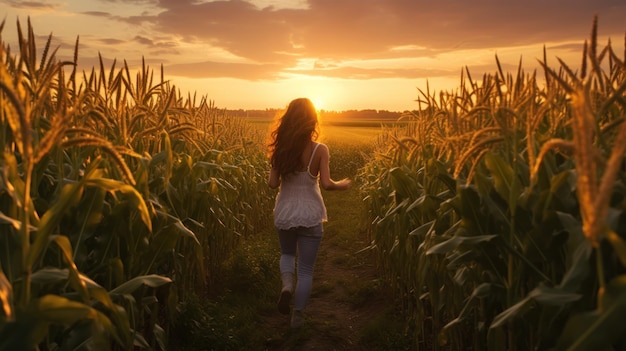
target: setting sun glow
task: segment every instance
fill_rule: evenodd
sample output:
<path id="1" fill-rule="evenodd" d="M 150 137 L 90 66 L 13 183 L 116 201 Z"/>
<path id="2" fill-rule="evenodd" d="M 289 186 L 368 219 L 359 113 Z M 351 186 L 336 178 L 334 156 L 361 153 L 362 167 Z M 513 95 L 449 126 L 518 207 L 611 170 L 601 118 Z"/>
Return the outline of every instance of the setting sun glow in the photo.
<path id="1" fill-rule="evenodd" d="M 324 100 L 321 99 L 321 98 L 313 96 L 311 96 L 309 97 L 318 112 L 324 110 Z"/>
<path id="2" fill-rule="evenodd" d="M 618 41 L 623 37 L 626 2 L 607 0 L 572 3 L 564 12 L 557 6 L 544 6 L 540 1 L 525 5 L 523 10 L 508 2 L 469 3 L 463 0 L 453 0 L 444 4 L 394 0 L 373 0 L 362 4 L 356 1 L 268 0 L 142 1 L 66 0 L 45 2 L 1 1 L 0 8 L 8 24 L 19 21 L 23 28 L 28 20 L 32 23 L 40 46 L 44 45 L 48 34 L 53 32 L 51 48 L 58 47 L 57 58 L 63 61 L 73 61 L 75 38 L 79 37 L 79 69 L 86 72 L 99 65 L 100 55 L 106 68 L 117 62 L 126 62 L 131 70 L 141 69 L 142 59 L 155 72 L 163 67 L 165 77 L 184 94 L 191 93 L 214 101 L 216 106 L 229 109 L 251 109 L 282 108 L 296 97 L 310 97 L 318 110 L 337 111 L 368 109 L 399 111 L 416 109 L 420 91 L 440 92 L 456 89 L 459 85 L 462 71 L 467 67 L 475 79 L 496 70 L 496 55 L 504 71 L 515 72 L 521 57 L 527 72 L 537 69 L 545 46 L 549 61 L 559 58 L 576 69 L 580 64 L 580 52 L 594 14 L 598 14 L 598 42 L 606 42 L 610 37 Z M 17 32 L 7 24 L 2 33 L 2 40 L 16 48 Z"/>

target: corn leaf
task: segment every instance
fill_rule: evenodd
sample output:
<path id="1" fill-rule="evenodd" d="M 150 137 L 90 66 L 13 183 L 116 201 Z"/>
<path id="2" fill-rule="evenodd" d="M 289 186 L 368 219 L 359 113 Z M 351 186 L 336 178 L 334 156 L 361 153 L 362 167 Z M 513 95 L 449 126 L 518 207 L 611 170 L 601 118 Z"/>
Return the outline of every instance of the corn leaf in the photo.
<path id="1" fill-rule="evenodd" d="M 556 288 L 552 288 L 540 283 L 538 286 L 531 291 L 520 301 L 502 312 L 495 317 L 489 329 L 494 329 L 502 326 L 512 319 L 524 313 L 530 309 L 533 302 L 554 306 L 562 306 L 568 303 L 573 302 L 581 298 L 582 295 L 566 291 Z"/>
<path id="2" fill-rule="evenodd" d="M 449 239 L 432 247 L 428 251 L 427 249 L 426 255 L 437 254 L 445 254 L 453 250 L 462 245 L 476 245 L 481 243 L 488 242 L 499 236 L 494 234 L 494 235 L 463 236 L 456 235 Z"/>
<path id="3" fill-rule="evenodd" d="M 13 321 L 14 317 L 13 294 L 13 289 L 11 284 L 6 277 L 0 269 L 0 306 L 4 316 L 4 320 L 9 322 Z"/>
<path id="4" fill-rule="evenodd" d="M 152 231 L 152 225 L 149 211 L 145 201 L 139 192 L 131 185 L 116 180 L 104 178 L 96 178 L 94 179 L 89 179 L 85 181 L 85 185 L 97 186 L 107 190 L 107 191 L 114 192 L 118 191 L 124 194 L 130 195 L 140 214 L 143 223 L 145 224 L 149 231 Z"/>
<path id="5" fill-rule="evenodd" d="M 148 286 L 154 288 L 167 284 L 171 283 L 173 281 L 171 279 L 163 276 L 155 275 L 147 275 L 143 276 L 136 277 L 124 283 L 109 292 L 112 295 L 117 295 L 128 294 L 132 293 L 142 286 Z"/>
<path id="6" fill-rule="evenodd" d="M 613 344 L 622 339 L 626 333 L 626 324 L 622 322 L 625 314 L 626 316 L 626 275 L 622 275 L 615 278 L 607 284 L 604 294 L 599 297 L 599 304 L 597 309 L 592 311 L 575 315 L 568 320 L 557 344 L 557 350 L 579 351 L 586 350 L 613 350 Z"/>
<path id="7" fill-rule="evenodd" d="M 608 230 L 606 237 L 613 247 L 617 256 L 620 261 L 622 265 L 626 267 L 626 242 L 612 230 Z"/>
<path id="8" fill-rule="evenodd" d="M 28 253 L 27 262 L 28 266 L 31 267 L 37 259 L 44 251 L 49 241 L 49 237 L 56 228 L 60 220 L 72 203 L 75 203 L 83 190 L 82 184 L 77 183 L 63 185 L 61 193 L 57 202 L 44 213 L 39 224 L 35 240 Z"/>
<path id="9" fill-rule="evenodd" d="M 117 336 L 117 332 L 110 321 L 108 317 L 91 307 L 82 303 L 70 300 L 64 297 L 56 295 L 46 295 L 34 301 L 31 307 L 36 322 L 33 328 L 40 328 L 44 325 L 53 324 L 57 325 L 70 326 L 84 319 L 91 319 L 98 325 L 104 328 L 110 335 Z"/>
<path id="10" fill-rule="evenodd" d="M 500 156 L 495 153 L 489 152 L 484 157 L 485 165 L 491 173 L 497 193 L 508 203 L 510 208 L 515 208 L 517 198 L 520 194 L 520 186 L 519 182 L 515 180 L 516 175 L 512 167 Z"/>

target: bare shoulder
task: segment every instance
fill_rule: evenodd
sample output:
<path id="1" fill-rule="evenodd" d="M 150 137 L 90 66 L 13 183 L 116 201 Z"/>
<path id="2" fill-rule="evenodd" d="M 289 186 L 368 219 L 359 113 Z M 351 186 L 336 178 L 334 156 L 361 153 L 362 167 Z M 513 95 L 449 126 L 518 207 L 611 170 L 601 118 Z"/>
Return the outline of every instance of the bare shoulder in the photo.
<path id="1" fill-rule="evenodd" d="M 318 149 L 320 151 L 320 155 L 322 153 L 328 154 L 329 153 L 329 149 L 327 145 L 323 143 L 317 143 L 319 144 Z"/>

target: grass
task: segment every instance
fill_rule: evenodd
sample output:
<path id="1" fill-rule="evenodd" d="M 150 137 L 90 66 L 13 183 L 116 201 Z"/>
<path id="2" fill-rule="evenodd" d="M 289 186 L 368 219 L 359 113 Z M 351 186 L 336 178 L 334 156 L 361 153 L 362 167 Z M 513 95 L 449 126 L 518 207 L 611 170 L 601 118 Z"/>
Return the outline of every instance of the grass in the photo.
<path id="1" fill-rule="evenodd" d="M 378 307 L 382 296 L 386 296 L 386 284 L 376 276 L 377 268 L 368 252 L 355 254 L 369 244 L 364 225 L 363 205 L 359 193 L 359 184 L 355 176 L 373 147 L 373 140 L 381 129 L 372 127 L 325 126 L 322 141 L 329 145 L 331 156 L 331 172 L 334 179 L 349 177 L 353 179 L 353 186 L 345 192 L 323 192 L 329 215 L 329 222 L 325 224 L 325 235 L 316 266 L 316 272 L 311 299 L 315 299 L 316 307 L 327 310 L 327 314 L 313 313 L 307 317 L 309 327 L 295 331 L 289 330 L 286 317 L 278 314 L 275 306 L 280 280 L 278 269 L 279 247 L 273 228 L 265 228 L 242 243 L 227 263 L 219 294 L 190 302 L 182 311 L 182 316 L 176 330 L 177 339 L 171 344 L 181 350 L 264 350 L 305 349 L 311 345 L 345 345 L 346 349 L 389 350 L 406 350 L 410 339 L 405 334 L 401 317 L 392 301 Z M 354 330 L 347 336 L 345 325 L 347 321 L 341 309 L 334 308 L 334 304 L 345 306 L 349 312 L 365 308 L 370 314 L 367 319 L 358 321 L 360 330 Z"/>
<path id="2" fill-rule="evenodd" d="M 249 240 L 244 241 L 225 265 L 220 287 L 215 295 L 205 296 L 193 299 L 181 309 L 181 314 L 175 326 L 175 339 L 171 340 L 171 348 L 181 350 L 227 350 L 256 349 L 256 345 L 263 345 L 267 336 L 266 331 L 259 327 L 260 316 L 275 310 L 275 292 L 279 283 L 278 260 L 278 243 L 269 230 L 265 230 Z"/>
<path id="3" fill-rule="evenodd" d="M 402 332 L 405 327 L 403 323 L 401 323 L 395 315 L 396 311 L 394 310 L 389 310 L 381 314 L 373 317 L 364 330 L 362 330 L 362 343 L 368 346 L 368 350 L 411 350 L 411 341 L 402 334 Z"/>

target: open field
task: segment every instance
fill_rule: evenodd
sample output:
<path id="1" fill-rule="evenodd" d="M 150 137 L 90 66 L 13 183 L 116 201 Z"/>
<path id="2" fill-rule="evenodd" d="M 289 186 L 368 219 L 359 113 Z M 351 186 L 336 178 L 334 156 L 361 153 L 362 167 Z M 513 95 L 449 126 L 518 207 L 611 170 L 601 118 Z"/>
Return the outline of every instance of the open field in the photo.
<path id="1" fill-rule="evenodd" d="M 401 120 L 379 119 L 367 119 L 345 118 L 333 120 L 325 120 L 322 115 L 320 119 L 320 133 L 319 142 L 337 142 L 351 144 L 360 144 L 372 142 L 382 132 L 381 127 L 406 126 L 409 122 Z M 245 118 L 243 119 L 261 133 L 268 134 L 273 126 L 274 120 L 270 118 L 263 118 L 255 117 Z"/>

